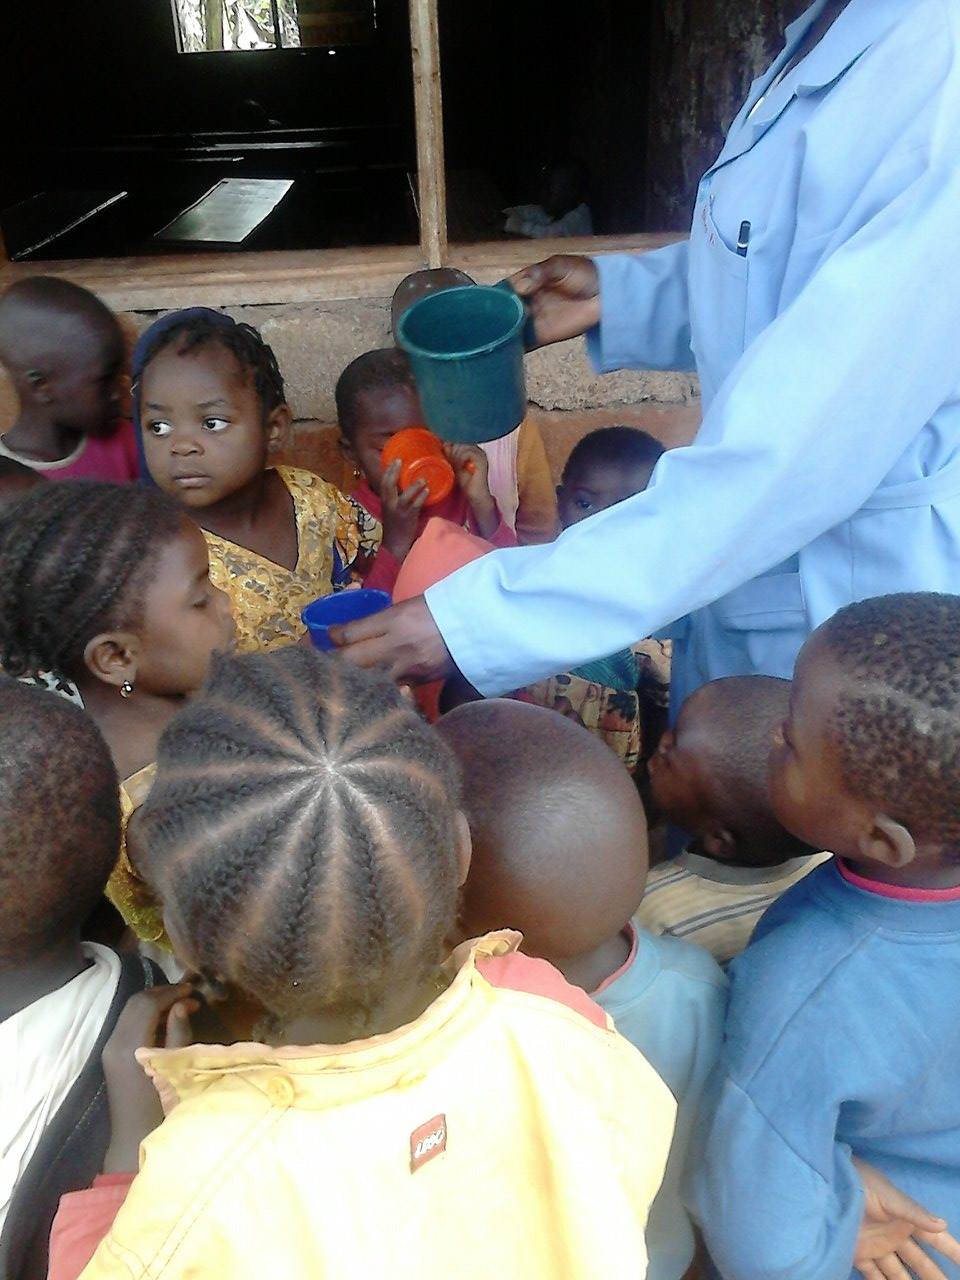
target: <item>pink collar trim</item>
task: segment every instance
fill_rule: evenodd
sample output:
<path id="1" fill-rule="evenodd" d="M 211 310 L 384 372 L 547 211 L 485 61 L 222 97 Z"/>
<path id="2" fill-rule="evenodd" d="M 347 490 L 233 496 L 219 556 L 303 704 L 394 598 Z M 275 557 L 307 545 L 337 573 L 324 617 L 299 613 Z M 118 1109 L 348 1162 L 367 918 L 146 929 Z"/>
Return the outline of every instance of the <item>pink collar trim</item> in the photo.
<path id="1" fill-rule="evenodd" d="M 627 958 L 621 966 L 604 980 L 596 990 L 590 996 L 594 999 L 608 988 L 629 970 L 636 958 L 638 950 L 639 938 L 638 931 L 631 921 L 621 932 L 630 944 L 630 950 Z"/>
<path id="2" fill-rule="evenodd" d="M 916 887 L 889 884 L 865 877 L 851 870 L 839 857 L 835 862 L 842 877 L 850 883 L 859 888 L 886 898 L 909 902 L 936 903 L 960 901 L 960 886 L 946 889 L 928 889 Z"/>

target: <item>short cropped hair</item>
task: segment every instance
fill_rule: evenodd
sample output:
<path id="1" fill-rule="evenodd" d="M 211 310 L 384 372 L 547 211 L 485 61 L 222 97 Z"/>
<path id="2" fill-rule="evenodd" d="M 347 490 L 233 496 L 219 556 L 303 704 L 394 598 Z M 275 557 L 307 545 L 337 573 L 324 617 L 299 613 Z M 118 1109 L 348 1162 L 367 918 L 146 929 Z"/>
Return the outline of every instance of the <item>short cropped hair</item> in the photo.
<path id="1" fill-rule="evenodd" d="M 562 478 L 565 483 L 575 471 L 595 465 L 625 467 L 632 466 L 653 468 L 664 452 L 662 444 L 642 429 L 619 425 L 599 429 L 588 434 L 575 445 L 568 458 L 563 470 Z"/>
<path id="2" fill-rule="evenodd" d="M 83 711 L 57 695 L 0 676 L 0 961 L 28 957 L 79 931 L 101 897 L 119 852 L 120 826 L 118 779 L 109 750 L 94 722 Z"/>
<path id="3" fill-rule="evenodd" d="M 449 750 L 387 678 L 296 646 L 278 652 L 216 658 L 207 684 L 165 731 L 159 744 L 157 780 L 140 814 L 138 868 L 163 900 L 168 926 L 203 973 L 233 984 L 278 1018 L 322 1011 L 339 1014 L 363 1035 L 389 992 L 424 979 L 439 962 L 442 944 L 454 920 L 459 883 L 458 839 L 459 771 Z"/>
<path id="4" fill-rule="evenodd" d="M 960 596 L 931 593 L 901 593 L 869 599 L 845 607 L 825 623 L 818 633 L 845 679 L 830 721 L 830 733 L 848 791 L 873 803 L 912 831 L 960 848 Z"/>
<path id="5" fill-rule="evenodd" d="M 353 440 L 360 421 L 359 401 L 361 396 L 376 392 L 388 392 L 400 387 L 417 390 L 408 358 L 405 353 L 395 348 L 384 348 L 366 352 L 351 362 L 340 375 L 335 390 L 335 397 L 338 419 L 341 430 L 347 439 Z"/>

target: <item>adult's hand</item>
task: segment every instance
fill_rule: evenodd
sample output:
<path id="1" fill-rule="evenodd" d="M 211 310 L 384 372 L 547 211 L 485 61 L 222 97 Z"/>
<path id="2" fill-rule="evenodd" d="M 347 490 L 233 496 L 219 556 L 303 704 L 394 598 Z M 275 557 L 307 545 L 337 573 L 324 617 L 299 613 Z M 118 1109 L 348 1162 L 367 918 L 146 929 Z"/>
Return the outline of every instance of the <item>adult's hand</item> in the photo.
<path id="1" fill-rule="evenodd" d="M 330 626 L 330 638 L 344 657 L 362 667 L 383 667 L 395 678 L 420 683 L 447 678 L 457 670 L 424 599 L 420 596 L 398 604 L 386 610 L 343 626 Z"/>
<path id="2" fill-rule="evenodd" d="M 588 256 L 556 255 L 522 270 L 510 278 L 510 282 L 516 293 L 526 300 L 533 315 L 535 332 L 540 347 L 584 334 L 600 321 L 599 275 L 595 264 Z"/>

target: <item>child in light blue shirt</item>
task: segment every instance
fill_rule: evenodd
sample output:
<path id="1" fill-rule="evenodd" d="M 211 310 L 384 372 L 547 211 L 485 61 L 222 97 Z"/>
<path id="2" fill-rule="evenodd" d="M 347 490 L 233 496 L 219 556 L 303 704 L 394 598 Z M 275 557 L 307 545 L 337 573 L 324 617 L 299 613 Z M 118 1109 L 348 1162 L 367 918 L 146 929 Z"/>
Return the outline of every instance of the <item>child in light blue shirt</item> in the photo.
<path id="1" fill-rule="evenodd" d="M 583 988 L 609 1013 L 621 1034 L 639 1049 L 664 1080 L 679 1103 L 676 1130 L 661 1189 L 651 1209 L 647 1232 L 649 1280 L 680 1280 L 692 1264 L 696 1249 L 695 1231 L 680 1201 L 679 1188 L 702 1089 L 720 1052 L 727 982 L 713 958 L 700 948 L 672 937 L 655 937 L 634 926 L 631 918 L 641 901 L 647 870 L 647 825 L 637 790 L 615 755 L 586 730 L 554 712 L 514 701 L 490 700 L 461 706 L 441 719 L 437 727 L 460 760 L 465 779 L 464 796 L 473 842 L 473 860 L 464 891 L 461 925 L 465 937 L 512 926 L 524 933 L 523 951 L 552 963 L 570 982 Z"/>

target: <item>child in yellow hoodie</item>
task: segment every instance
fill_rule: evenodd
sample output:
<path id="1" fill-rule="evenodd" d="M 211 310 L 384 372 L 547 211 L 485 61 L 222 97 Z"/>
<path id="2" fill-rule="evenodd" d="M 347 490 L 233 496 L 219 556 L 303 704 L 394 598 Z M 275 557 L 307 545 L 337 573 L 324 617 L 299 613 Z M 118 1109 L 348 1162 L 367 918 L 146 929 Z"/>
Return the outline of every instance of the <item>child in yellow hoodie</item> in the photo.
<path id="1" fill-rule="evenodd" d="M 147 1137 L 136 1097 L 113 1095 L 115 1126 L 101 1185 L 63 1201 L 53 1240 L 52 1277 L 66 1277 L 70 1239 L 106 1233 L 84 1277 L 225 1278 L 297 1277 L 486 1280 L 506 1268 L 526 1280 L 593 1280 L 600 1275 L 644 1276 L 646 1216 L 663 1174 L 675 1116 L 675 1100 L 644 1058 L 615 1032 L 609 1017 L 547 963 L 518 953 L 519 935 L 503 930 L 447 951 L 471 850 L 457 766 L 449 749 L 385 678 L 299 648 L 217 660 L 207 686 L 162 735 L 156 783 L 141 815 L 139 862 L 164 904 L 167 929 L 182 960 L 218 992 L 256 1000 L 263 1010 L 255 1043 L 140 1049 L 138 1056 L 163 1100 L 167 1118 Z"/>

